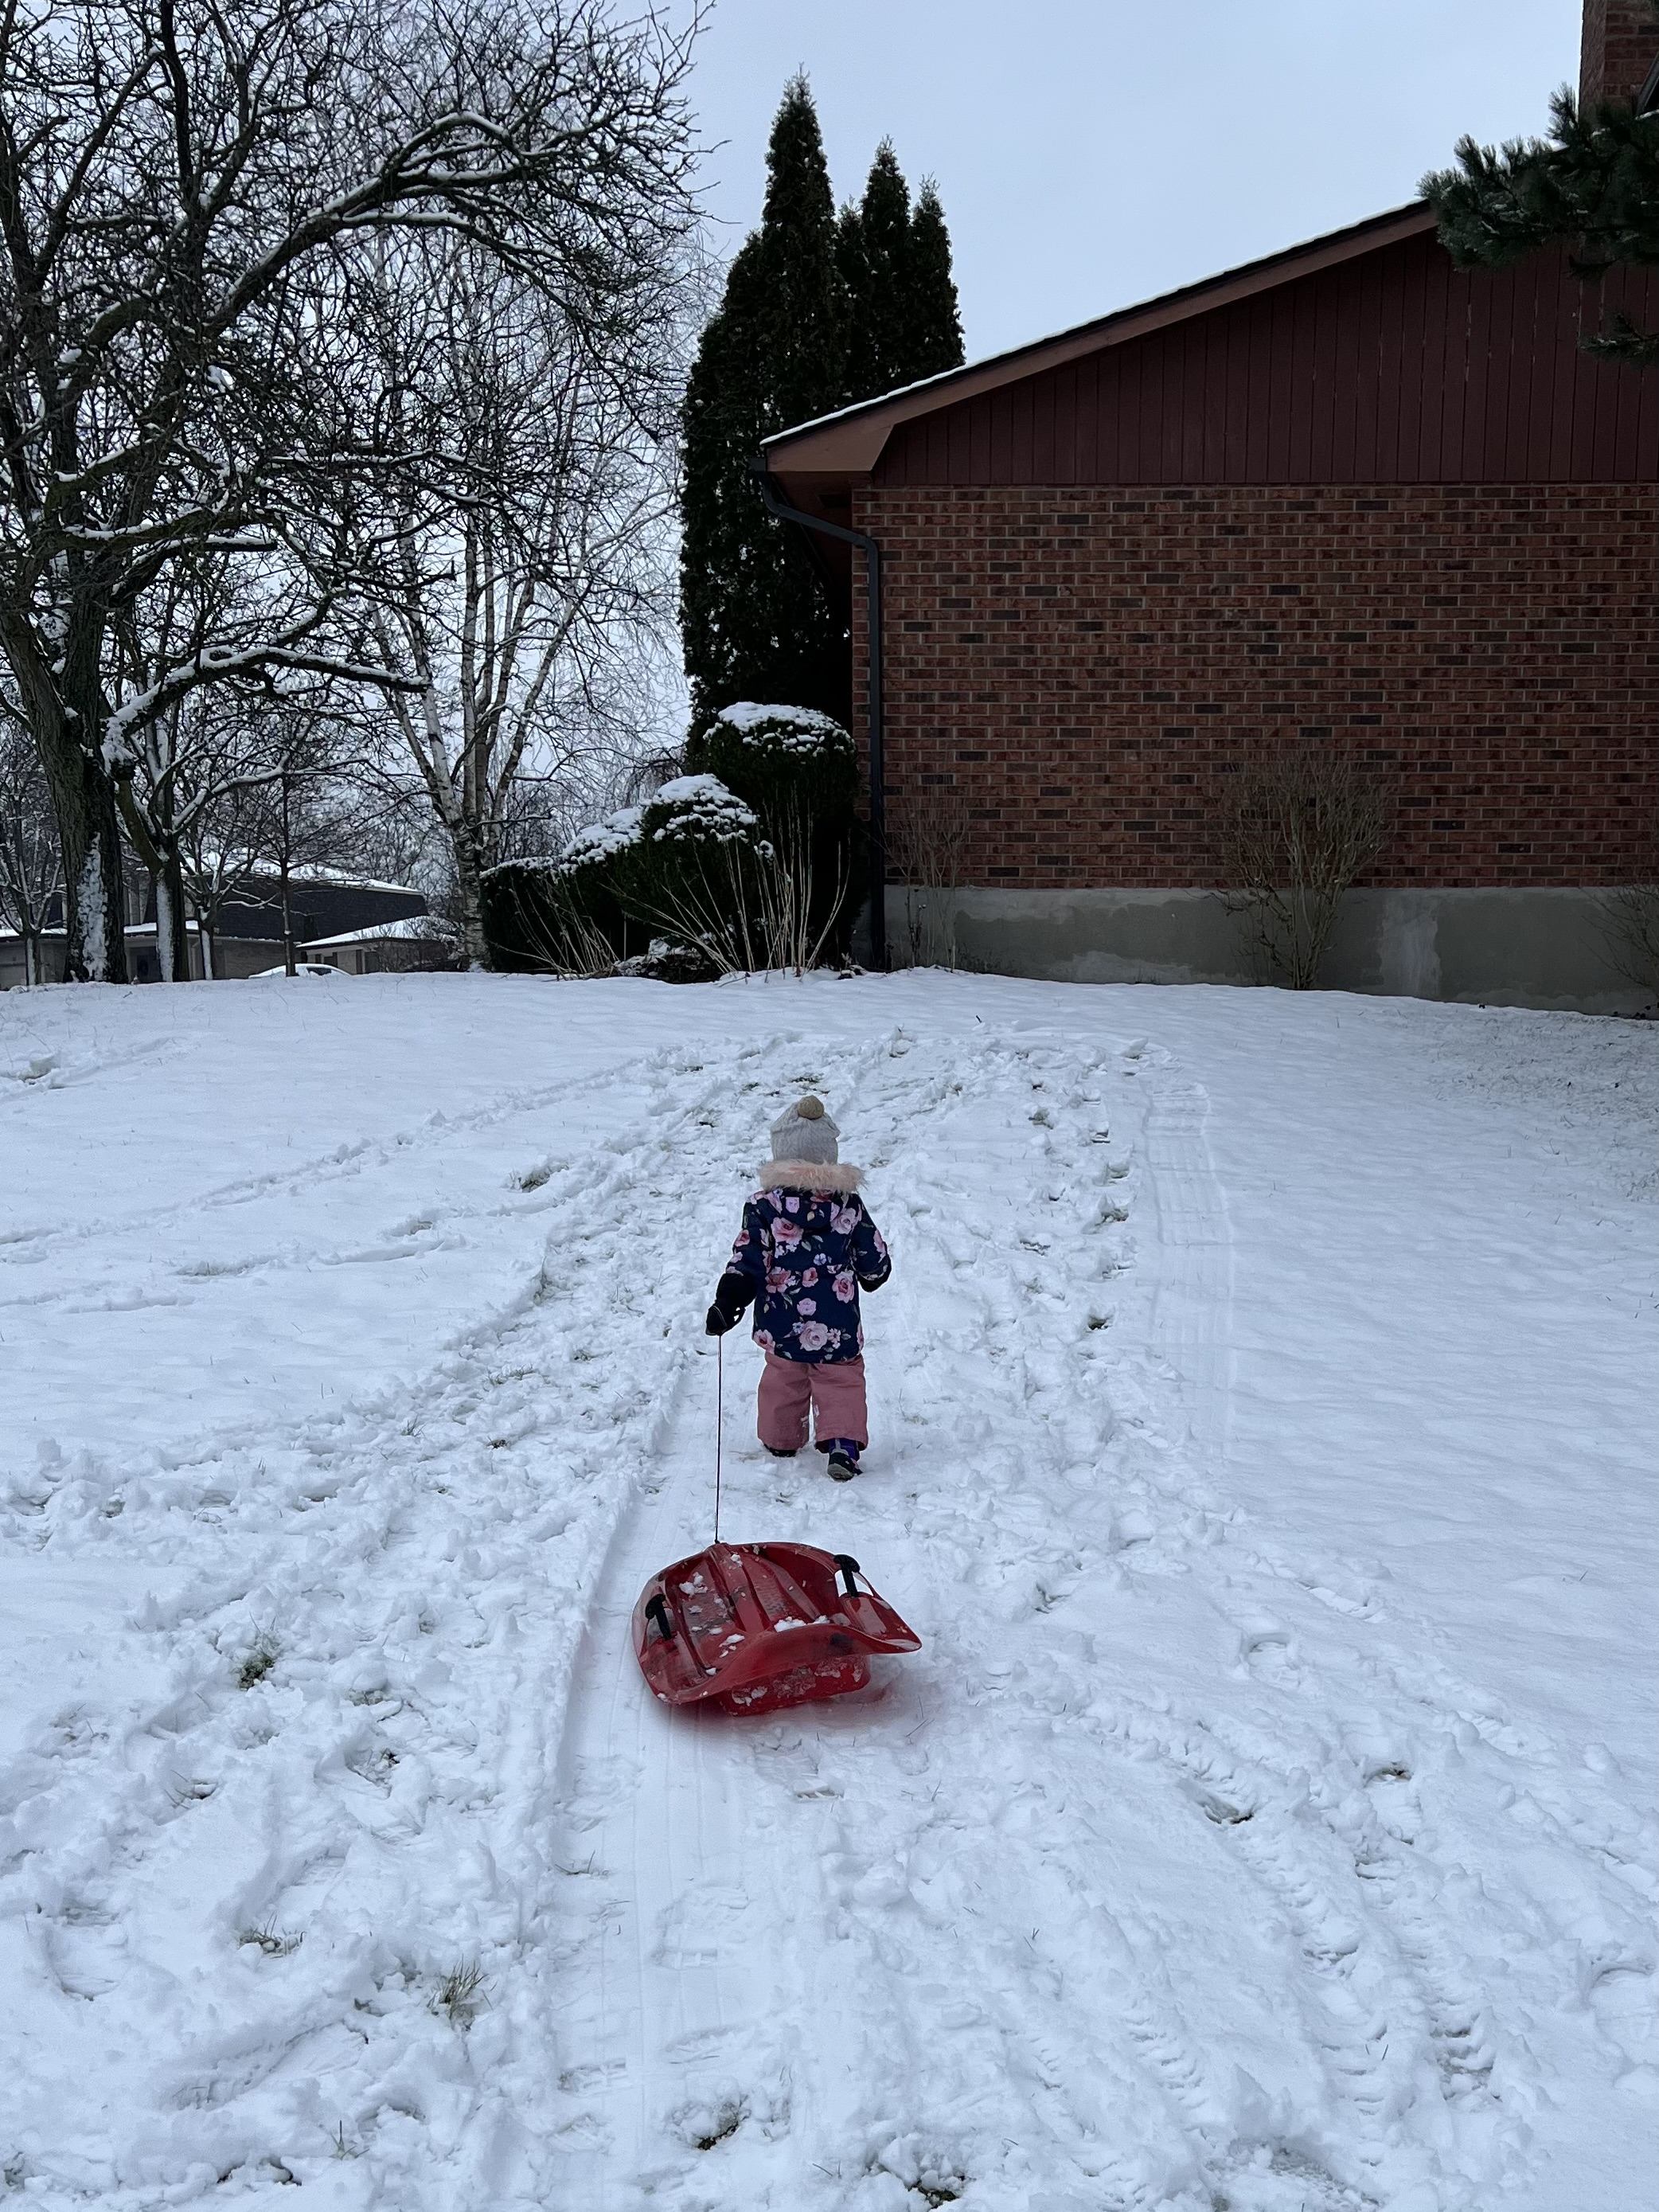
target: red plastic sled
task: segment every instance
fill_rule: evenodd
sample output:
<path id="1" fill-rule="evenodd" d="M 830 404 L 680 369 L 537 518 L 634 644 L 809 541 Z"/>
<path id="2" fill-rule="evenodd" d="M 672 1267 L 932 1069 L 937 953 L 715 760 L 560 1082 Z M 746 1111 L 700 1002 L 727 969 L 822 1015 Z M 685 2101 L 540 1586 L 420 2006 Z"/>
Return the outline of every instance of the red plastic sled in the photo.
<path id="1" fill-rule="evenodd" d="M 633 1645 L 642 1673 L 654 1696 L 674 1706 L 708 1700 L 730 1713 L 752 1713 L 847 1693 L 868 1684 L 870 1653 L 910 1653 L 921 1648 L 921 1639 L 860 1577 L 856 1560 L 797 1543 L 715 1546 L 676 1563 L 650 1579 L 637 1601 L 632 1619 Z"/>

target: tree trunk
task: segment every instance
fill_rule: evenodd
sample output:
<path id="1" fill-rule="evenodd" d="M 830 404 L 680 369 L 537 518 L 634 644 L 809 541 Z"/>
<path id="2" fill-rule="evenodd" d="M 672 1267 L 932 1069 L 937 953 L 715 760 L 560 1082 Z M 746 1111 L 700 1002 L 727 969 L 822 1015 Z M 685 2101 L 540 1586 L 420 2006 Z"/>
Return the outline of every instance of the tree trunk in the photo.
<path id="1" fill-rule="evenodd" d="M 158 967 L 161 981 L 170 982 L 191 980 L 185 902 L 180 860 L 176 849 L 162 854 L 162 866 L 155 877 Z"/>
<path id="2" fill-rule="evenodd" d="M 66 942 L 64 981 L 125 983 L 129 981 L 125 931 L 125 884 L 114 782 L 99 759 L 89 759 L 76 744 L 42 749 L 52 793 L 63 854 Z"/>
<path id="3" fill-rule="evenodd" d="M 25 928 L 21 932 L 24 962 L 24 981 L 26 987 L 36 986 L 41 981 L 41 939 L 40 934 Z"/>
<path id="4" fill-rule="evenodd" d="M 284 774 L 281 781 L 281 823 L 282 830 L 279 879 L 285 972 L 290 978 L 297 973 L 291 899 L 290 876 L 291 843 L 290 798 L 288 775 Z"/>
<path id="5" fill-rule="evenodd" d="M 452 841 L 457 878 L 465 963 L 468 969 L 483 969 L 488 967 L 488 947 L 483 928 L 482 885 L 483 862 L 477 839 L 470 824 L 459 824 Z"/>
<path id="6" fill-rule="evenodd" d="M 29 639 L 4 620 L 0 610 L 0 635 L 16 683 L 18 697 L 39 751 L 59 831 L 66 942 L 64 981 L 128 981 L 125 928 L 125 890 L 116 786 L 97 746 L 103 725 L 103 704 L 95 673 L 82 686 L 65 685 L 59 672 L 48 669 Z M 85 695 L 79 704 L 69 695 L 77 688 Z M 81 742 L 82 732 L 91 733 L 90 749 Z"/>

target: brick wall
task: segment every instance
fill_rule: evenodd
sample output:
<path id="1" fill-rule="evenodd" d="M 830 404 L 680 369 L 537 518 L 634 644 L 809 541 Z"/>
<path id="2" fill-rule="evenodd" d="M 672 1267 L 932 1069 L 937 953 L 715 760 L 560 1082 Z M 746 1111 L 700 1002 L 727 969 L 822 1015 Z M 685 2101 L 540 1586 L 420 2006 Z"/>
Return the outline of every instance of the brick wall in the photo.
<path id="1" fill-rule="evenodd" d="M 1351 748 L 1394 793 L 1396 829 L 1367 883 L 1379 885 L 1593 884 L 1631 880 L 1650 868 L 1659 782 L 1659 488 L 1578 486 L 1179 490 L 911 488 L 857 492 L 854 517 L 884 549 L 888 804 L 895 818 L 938 802 L 969 816 L 969 880 L 1011 887 L 1195 886 L 1218 880 L 1209 819 L 1218 790 L 1247 750 L 1280 732 Z M 863 702 L 866 643 L 861 591 L 854 605 L 855 696 Z"/>
<path id="2" fill-rule="evenodd" d="M 1630 100 L 1638 93 L 1659 50 L 1659 38 L 1647 0 L 1585 0 L 1582 27 L 1580 100 L 1587 108 L 1602 100 Z"/>

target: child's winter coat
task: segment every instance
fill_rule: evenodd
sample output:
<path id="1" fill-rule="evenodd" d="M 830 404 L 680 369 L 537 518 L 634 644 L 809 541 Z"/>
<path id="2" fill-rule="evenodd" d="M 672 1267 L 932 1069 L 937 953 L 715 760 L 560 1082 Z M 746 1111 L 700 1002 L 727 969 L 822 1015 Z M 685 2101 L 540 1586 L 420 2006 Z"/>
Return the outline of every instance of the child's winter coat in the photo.
<path id="1" fill-rule="evenodd" d="M 860 1356 L 863 1342 L 859 1290 L 874 1291 L 888 1279 L 891 1264 L 884 1241 L 855 1190 L 801 1188 L 782 1180 L 748 1200 L 726 1273 L 742 1276 L 756 1300 L 754 1339 L 762 1347 L 787 1359 L 810 1363 L 849 1361 Z"/>

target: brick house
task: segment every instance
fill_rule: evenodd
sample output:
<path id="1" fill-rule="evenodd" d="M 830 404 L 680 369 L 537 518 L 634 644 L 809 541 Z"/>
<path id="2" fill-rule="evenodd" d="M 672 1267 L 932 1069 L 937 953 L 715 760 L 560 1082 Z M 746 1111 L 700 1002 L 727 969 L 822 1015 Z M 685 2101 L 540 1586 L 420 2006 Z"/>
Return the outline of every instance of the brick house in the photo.
<path id="1" fill-rule="evenodd" d="M 1420 204 L 773 438 L 764 452 L 771 495 L 819 526 L 814 539 L 850 605 L 857 699 L 872 677 L 868 568 L 838 528 L 879 549 L 883 792 L 895 830 L 952 813 L 964 854 L 954 901 L 963 947 L 992 968 L 1082 980 L 1233 980 L 1249 970 L 1220 896 L 1214 803 L 1250 750 L 1293 737 L 1350 749 L 1389 793 L 1394 825 L 1386 848 L 1345 904 L 1328 975 L 1349 988 L 1521 1003 L 1613 1006 L 1632 997 L 1608 950 L 1604 888 L 1653 878 L 1659 812 L 1659 374 L 1596 361 L 1576 343 L 1607 306 L 1659 318 L 1659 283 L 1625 273 L 1591 290 L 1553 253 L 1503 273 L 1456 271 Z M 1659 34 L 1643 0 L 1589 0 L 1584 17 L 1583 95 L 1659 100 Z"/>

